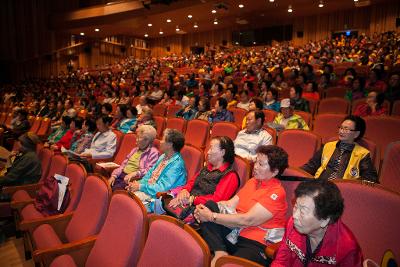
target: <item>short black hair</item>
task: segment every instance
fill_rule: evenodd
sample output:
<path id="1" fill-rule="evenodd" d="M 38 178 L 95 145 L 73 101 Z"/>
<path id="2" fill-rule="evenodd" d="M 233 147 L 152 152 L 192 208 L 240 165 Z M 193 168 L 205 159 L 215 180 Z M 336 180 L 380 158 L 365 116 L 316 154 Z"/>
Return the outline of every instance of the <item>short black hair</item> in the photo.
<path id="1" fill-rule="evenodd" d="M 364 135 L 366 130 L 366 124 L 364 119 L 359 116 L 352 115 L 348 115 L 343 119 L 342 123 L 347 120 L 353 121 L 355 125 L 355 131 L 359 131 L 360 133 L 356 139 L 355 137 L 355 141 L 357 141 L 363 138 Z"/>
<path id="2" fill-rule="evenodd" d="M 102 107 L 104 107 L 107 112 L 111 113 L 113 109 L 111 104 L 109 103 L 104 103 L 103 105 L 102 103 Z"/>
<path id="3" fill-rule="evenodd" d="M 315 210 L 314 215 L 320 220 L 330 219 L 330 224 L 334 223 L 340 218 L 343 213 L 344 207 L 344 200 L 339 189 L 336 184 L 328 180 L 324 179 L 310 179 L 310 181 L 305 181 L 300 183 L 295 190 L 295 197 L 298 198 L 303 196 L 307 196 L 311 197 L 314 201 L 315 206 Z"/>
<path id="4" fill-rule="evenodd" d="M 277 90 L 273 88 L 270 88 L 266 91 L 270 91 L 272 95 L 274 100 L 277 101 L 278 99 L 278 91 Z"/>
<path id="5" fill-rule="evenodd" d="M 96 119 L 96 121 L 100 119 L 101 119 L 104 124 L 108 125 L 112 122 L 113 118 L 107 115 L 99 115 Z"/>
<path id="6" fill-rule="evenodd" d="M 172 129 L 169 128 L 164 131 L 165 136 L 165 141 L 173 144 L 172 145 L 172 146 L 175 152 L 180 152 L 184 145 L 185 141 L 185 139 L 182 133 L 175 129 Z"/>
<path id="7" fill-rule="evenodd" d="M 69 129 L 69 127 L 72 121 L 72 118 L 68 116 L 64 116 L 63 115 L 62 120 Z"/>
<path id="8" fill-rule="evenodd" d="M 226 136 L 218 136 L 211 139 L 215 140 L 214 139 L 219 141 L 220 147 L 220 149 L 224 149 L 225 151 L 225 153 L 223 157 L 224 161 L 224 162 L 228 162 L 229 164 L 233 164 L 235 157 L 235 150 L 233 140 Z"/>
<path id="9" fill-rule="evenodd" d="M 258 110 L 262 110 L 263 108 L 263 101 L 261 99 L 257 98 L 253 98 L 249 101 L 252 102 L 253 102 Z"/>
<path id="10" fill-rule="evenodd" d="M 89 132 L 93 133 L 96 129 L 97 125 L 96 127 L 96 123 L 94 119 L 92 118 L 87 118 L 84 123 L 88 128 L 88 132 Z"/>
<path id="11" fill-rule="evenodd" d="M 138 115 L 138 111 L 137 111 L 136 107 L 132 106 L 130 107 L 129 108 L 129 109 L 131 112 L 133 116 L 137 116 Z"/>
<path id="12" fill-rule="evenodd" d="M 123 117 L 125 118 L 127 117 L 127 113 L 128 107 L 126 104 L 119 104 L 118 107 Z"/>
<path id="13" fill-rule="evenodd" d="M 222 109 L 226 109 L 228 104 L 226 99 L 222 97 L 219 97 L 217 100 L 217 101 L 219 105 Z"/>
<path id="14" fill-rule="evenodd" d="M 294 87 L 295 92 L 299 97 L 300 99 L 302 97 L 303 89 L 301 86 L 298 85 Z"/>
<path id="15" fill-rule="evenodd" d="M 256 153 L 260 153 L 266 155 L 268 158 L 268 163 L 270 167 L 270 170 L 273 171 L 278 170 L 278 172 L 277 176 L 279 177 L 289 165 L 288 164 L 288 153 L 282 148 L 275 145 L 262 145 L 257 148 Z"/>
<path id="16" fill-rule="evenodd" d="M 264 124 L 265 120 L 265 115 L 263 111 L 261 110 L 254 110 L 256 111 L 251 111 L 248 113 L 254 112 L 255 120 L 261 119 L 261 128 Z"/>
<path id="17" fill-rule="evenodd" d="M 82 119 L 84 118 L 78 117 L 77 117 L 73 119 L 75 123 L 75 128 L 80 129 L 82 129 L 82 125 L 84 120 Z"/>

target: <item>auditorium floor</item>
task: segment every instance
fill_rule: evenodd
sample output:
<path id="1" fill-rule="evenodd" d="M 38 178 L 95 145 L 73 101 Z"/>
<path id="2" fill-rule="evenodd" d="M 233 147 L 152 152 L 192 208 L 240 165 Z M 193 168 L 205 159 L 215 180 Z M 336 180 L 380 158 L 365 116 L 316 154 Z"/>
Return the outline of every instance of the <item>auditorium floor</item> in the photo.
<path id="1" fill-rule="evenodd" d="M 14 237 L 8 239 L 5 243 L 1 244 L 0 245 L 0 266 L 3 267 L 32 267 L 35 265 L 34 264 L 33 260 L 25 261 L 24 255 L 23 240 L 22 238 L 17 239 Z"/>

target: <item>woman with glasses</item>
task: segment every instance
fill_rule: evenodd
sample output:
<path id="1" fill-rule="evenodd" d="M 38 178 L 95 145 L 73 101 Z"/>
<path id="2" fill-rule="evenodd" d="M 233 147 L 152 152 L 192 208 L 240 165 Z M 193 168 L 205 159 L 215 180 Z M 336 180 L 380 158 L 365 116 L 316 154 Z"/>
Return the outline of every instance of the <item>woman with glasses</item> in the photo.
<path id="1" fill-rule="evenodd" d="M 328 179 L 353 179 L 368 180 L 372 182 L 377 182 L 378 178 L 377 173 L 371 159 L 369 150 L 356 143 L 364 136 L 366 128 L 365 120 L 358 116 L 350 115 L 345 118 L 338 130 L 338 134 L 339 140 L 327 143 L 318 151 L 314 155 L 306 164 L 301 167 L 303 169 L 314 176 L 315 178 Z"/>

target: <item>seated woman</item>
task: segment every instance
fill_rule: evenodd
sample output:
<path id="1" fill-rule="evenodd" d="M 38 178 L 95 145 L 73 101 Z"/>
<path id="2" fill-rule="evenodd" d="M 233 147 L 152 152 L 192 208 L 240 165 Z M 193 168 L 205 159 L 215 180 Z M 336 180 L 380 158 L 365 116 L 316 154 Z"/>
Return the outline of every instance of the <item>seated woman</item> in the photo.
<path id="1" fill-rule="evenodd" d="M 152 168 L 147 172 L 141 180 L 130 182 L 127 187 L 128 190 L 135 193 L 146 205 L 147 211 L 152 212 L 154 208 L 154 204 L 150 201 L 155 198 L 157 192 L 167 191 L 173 188 L 184 185 L 186 182 L 187 173 L 185 168 L 185 164 L 181 155 L 180 152 L 184 145 L 184 136 L 178 131 L 174 129 L 166 129 L 160 144 L 160 149 L 163 153 Z"/>
<path id="2" fill-rule="evenodd" d="M 136 132 L 137 128 L 142 125 L 149 125 L 154 127 L 155 128 L 156 128 L 156 124 L 153 117 L 153 112 L 151 108 L 147 107 L 144 107 L 143 106 L 142 111 L 135 123 L 131 126 L 129 132 Z"/>
<path id="3" fill-rule="evenodd" d="M 307 124 L 302 117 L 296 114 L 294 114 L 294 102 L 287 98 L 281 100 L 280 109 L 281 107 L 281 113 L 277 114 L 275 118 L 274 119 L 273 124 L 269 124 L 269 126 L 274 128 L 278 130 L 279 131 L 285 129 L 298 129 L 309 130 L 309 128 Z"/>
<path id="4" fill-rule="evenodd" d="M 384 115 L 388 115 L 388 111 L 384 106 L 383 108 L 384 99 L 384 95 L 383 93 L 379 93 L 379 94 L 375 91 L 371 91 L 368 95 L 366 101 L 367 102 L 361 103 L 359 104 L 354 112 L 354 116 L 355 115 L 363 117 L 369 116 Z"/>
<path id="5" fill-rule="evenodd" d="M 137 111 L 135 107 L 131 107 L 129 108 L 126 104 L 122 104 L 117 106 L 117 120 L 113 123 L 112 127 L 122 132 L 123 133 L 127 133 L 130 129 L 130 127 L 134 125 L 136 121 Z"/>
<path id="6" fill-rule="evenodd" d="M 70 119 L 72 120 L 70 124 L 69 129 L 61 139 L 50 147 L 51 150 L 56 151 L 60 151 L 62 146 L 63 147 L 69 150 L 72 143 L 72 139 L 74 136 L 79 138 L 80 137 L 76 135 L 79 135 L 81 131 L 83 122 L 83 118 L 78 117 Z"/>
<path id="7" fill-rule="evenodd" d="M 18 144 L 18 149 L 10 154 L 10 165 L 0 177 L 0 189 L 4 186 L 12 186 L 35 183 L 40 179 L 41 175 L 41 164 L 37 156 L 36 151 L 36 146 L 40 141 L 39 137 L 35 134 L 31 132 L 27 132 L 19 137 L 17 140 L 19 144 Z"/>
<path id="8" fill-rule="evenodd" d="M 280 182 L 276 177 L 282 174 L 284 170 L 288 167 L 288 155 L 281 147 L 271 145 L 267 146 L 262 146 L 257 149 L 257 159 L 255 164 L 253 173 L 254 177 L 247 181 L 243 188 L 230 200 L 217 202 L 209 201 L 204 205 L 198 204 L 193 216 L 199 221 L 202 235 L 214 255 L 211 266 L 215 265 L 216 260 L 222 256 L 229 254 L 254 261 L 265 266 L 267 262 L 264 252 L 267 245 L 272 242 L 279 242 L 283 236 L 286 219 L 285 219 L 287 207 L 285 191 Z"/>
<path id="9" fill-rule="evenodd" d="M 209 117 L 211 113 L 210 106 L 210 102 L 208 98 L 206 97 L 201 97 L 199 101 L 198 110 L 198 111 L 195 116 L 195 120 L 196 119 L 207 121 L 209 120 Z"/>
<path id="10" fill-rule="evenodd" d="M 194 119 L 195 116 L 198 111 L 198 97 L 191 96 L 189 100 L 189 104 L 180 110 L 176 113 L 176 117 L 181 117 L 185 119 L 186 120 L 190 120 Z"/>
<path id="11" fill-rule="evenodd" d="M 89 148 L 96 130 L 96 124 L 94 120 L 90 118 L 88 118 L 83 122 L 82 127 L 80 130 L 75 131 L 74 135 L 72 138 L 71 143 L 70 150 L 78 154 L 82 153 L 85 149 Z"/>
<path id="12" fill-rule="evenodd" d="M 310 112 L 309 106 L 309 102 L 305 99 L 302 96 L 303 90 L 301 86 L 290 87 L 290 99 L 294 104 L 294 110 L 304 111 L 306 112 Z"/>
<path id="13" fill-rule="evenodd" d="M 273 267 L 288 266 L 344 266 L 362 266 L 363 256 L 356 239 L 350 229 L 340 220 L 344 207 L 343 198 L 337 186 L 330 181 L 318 179 L 300 183 L 295 190 L 296 201 L 293 210 L 293 216 L 289 220 L 286 227 L 286 232 L 279 249 L 271 266 Z"/>
<path id="14" fill-rule="evenodd" d="M 185 205 L 192 204 L 196 205 L 200 204 L 204 204 L 209 200 L 217 202 L 223 200 L 227 200 L 231 198 L 239 187 L 239 178 L 236 172 L 231 168 L 234 161 L 235 154 L 233 141 L 229 137 L 223 136 L 225 137 L 216 137 L 211 140 L 210 144 L 210 148 L 207 153 L 208 165 L 204 167 L 189 180 L 186 185 L 176 190 L 172 190 L 170 191 L 177 196 L 169 203 L 171 207 L 175 208 L 179 205 Z"/>
<path id="15" fill-rule="evenodd" d="M 267 90 L 266 97 L 264 105 L 264 109 L 275 110 L 273 111 L 279 112 L 280 108 L 280 103 L 278 100 L 278 91 L 274 89 L 270 88 L 272 89 Z"/>
<path id="16" fill-rule="evenodd" d="M 62 119 L 60 126 L 57 127 L 49 136 L 46 143 L 45 144 L 45 148 L 46 146 L 50 146 L 53 144 L 57 143 L 65 134 L 69 129 L 72 119 L 71 117 L 67 116 L 63 116 Z"/>
<path id="17" fill-rule="evenodd" d="M 110 179 L 108 180 L 113 190 L 114 191 L 120 189 L 125 189 L 125 188 L 131 180 L 141 179 L 157 161 L 159 157 L 159 153 L 157 149 L 153 146 L 153 142 L 156 137 L 157 133 L 153 126 L 147 125 L 141 125 L 136 132 L 137 136 L 137 147 L 133 148 L 131 152 L 127 156 L 120 166 L 112 172 Z"/>

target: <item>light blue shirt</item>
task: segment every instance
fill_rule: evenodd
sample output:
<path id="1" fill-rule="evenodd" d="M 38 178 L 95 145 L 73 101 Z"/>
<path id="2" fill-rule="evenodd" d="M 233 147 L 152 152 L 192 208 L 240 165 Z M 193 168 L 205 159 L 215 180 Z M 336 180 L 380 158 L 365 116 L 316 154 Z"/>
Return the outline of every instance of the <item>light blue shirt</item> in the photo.
<path id="1" fill-rule="evenodd" d="M 101 132 L 97 132 L 93 138 L 91 144 L 90 148 L 86 149 L 85 149 L 83 153 L 89 153 L 91 154 L 93 159 L 104 159 L 113 157 L 116 151 L 117 138 L 114 132 L 111 129 L 107 131 L 102 133 Z"/>

